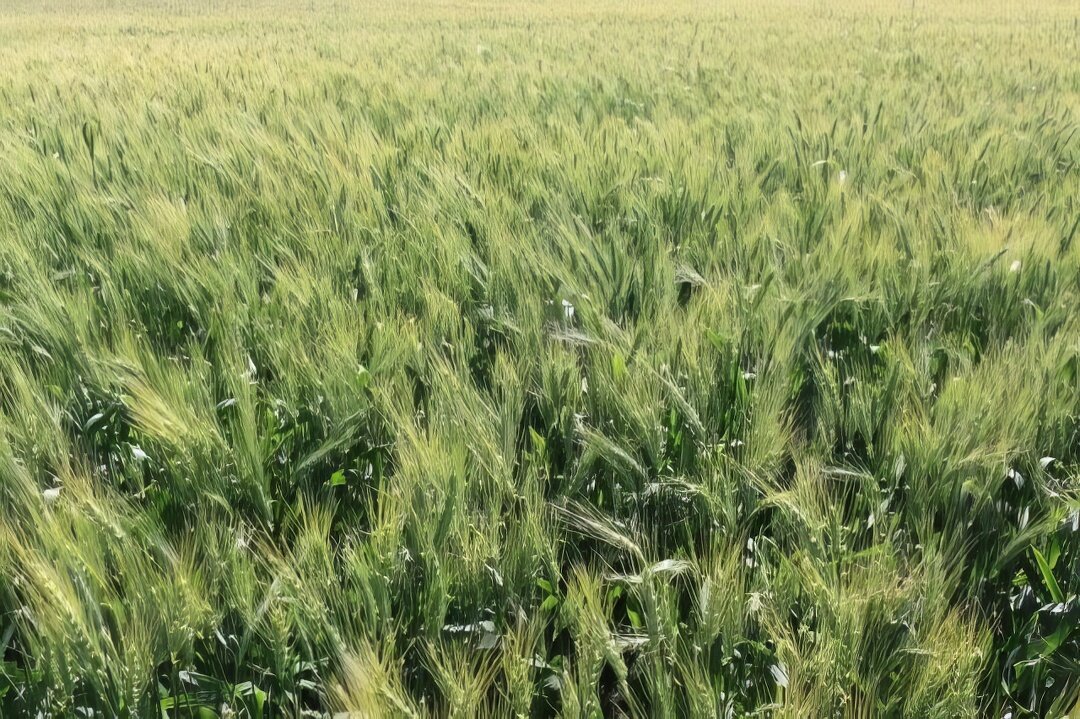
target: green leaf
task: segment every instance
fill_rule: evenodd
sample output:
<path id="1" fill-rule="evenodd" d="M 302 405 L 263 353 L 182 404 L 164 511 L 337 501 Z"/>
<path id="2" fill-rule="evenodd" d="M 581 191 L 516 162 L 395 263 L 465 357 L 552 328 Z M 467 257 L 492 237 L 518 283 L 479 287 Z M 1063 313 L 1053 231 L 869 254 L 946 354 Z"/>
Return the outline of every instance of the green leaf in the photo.
<path id="1" fill-rule="evenodd" d="M 458 499 L 458 490 L 460 480 L 452 479 L 445 497 L 444 505 L 435 529 L 434 540 L 436 547 L 442 547 L 447 539 L 450 535 L 450 531 L 456 514 Z"/>
<path id="2" fill-rule="evenodd" d="M 612 365 L 612 375 L 615 380 L 618 381 L 622 380 L 627 374 L 627 370 L 625 360 L 619 352 L 615 352 L 612 357 L 611 363 Z"/>
<path id="3" fill-rule="evenodd" d="M 1062 622 L 1053 633 L 1042 639 L 1038 644 L 1038 654 L 1043 657 L 1048 657 L 1055 653 L 1060 646 L 1065 642 L 1072 633 L 1073 627 L 1069 622 Z"/>
<path id="4" fill-rule="evenodd" d="M 1032 550 L 1043 580 L 1044 585 L 1049 592 L 1054 601 L 1060 603 L 1064 601 L 1064 596 L 1053 574 L 1049 563 L 1040 551 L 1036 548 L 1032 546 Z"/>
<path id="5" fill-rule="evenodd" d="M 1048 563 L 1051 569 L 1055 569 L 1059 558 L 1060 558 L 1062 547 L 1060 538 L 1058 536 L 1054 536 L 1052 540 L 1046 556 Z"/>
<path id="6" fill-rule="evenodd" d="M 105 419 L 105 415 L 100 412 L 95 414 L 86 421 L 83 427 L 84 433 L 88 433 Z"/>
<path id="7" fill-rule="evenodd" d="M 529 431 L 531 440 L 534 451 L 541 455 L 545 454 L 546 446 L 546 441 L 543 436 L 530 426 Z"/>
<path id="8" fill-rule="evenodd" d="M 710 329 L 706 329 L 706 337 L 716 350 L 722 353 L 725 353 L 727 348 L 727 344 L 724 338 L 718 333 Z"/>

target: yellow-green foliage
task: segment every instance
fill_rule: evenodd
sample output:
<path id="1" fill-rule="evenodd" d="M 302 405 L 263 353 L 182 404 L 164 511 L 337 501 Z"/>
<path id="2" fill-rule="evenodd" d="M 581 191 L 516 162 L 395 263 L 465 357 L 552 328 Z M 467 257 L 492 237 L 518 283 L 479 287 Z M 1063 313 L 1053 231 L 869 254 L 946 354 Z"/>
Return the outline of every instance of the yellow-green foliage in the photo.
<path id="1" fill-rule="evenodd" d="M 855 717 L 1064 716 L 1077 701 L 1080 639 L 1080 7 L 1069 0 L 853 0 L 365 2 L 361 0 L 6 0 L 0 14 L 0 716 L 725 716 Z"/>

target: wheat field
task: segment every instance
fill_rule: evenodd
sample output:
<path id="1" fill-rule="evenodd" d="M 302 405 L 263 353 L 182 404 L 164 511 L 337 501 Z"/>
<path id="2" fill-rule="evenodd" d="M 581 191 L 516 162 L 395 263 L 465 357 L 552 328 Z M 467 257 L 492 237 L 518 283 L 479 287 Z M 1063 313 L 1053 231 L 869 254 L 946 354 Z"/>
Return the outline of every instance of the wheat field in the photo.
<path id="1" fill-rule="evenodd" d="M 1 0 L 0 34 L 0 717 L 1080 717 L 1080 7 L 1074 1 L 875 0 L 463 1 Z"/>

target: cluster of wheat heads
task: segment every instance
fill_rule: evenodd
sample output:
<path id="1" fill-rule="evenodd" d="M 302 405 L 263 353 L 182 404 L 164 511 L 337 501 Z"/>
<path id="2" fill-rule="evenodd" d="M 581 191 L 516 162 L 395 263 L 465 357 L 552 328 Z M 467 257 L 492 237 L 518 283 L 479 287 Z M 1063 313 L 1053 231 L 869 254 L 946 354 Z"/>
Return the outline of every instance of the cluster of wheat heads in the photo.
<path id="1" fill-rule="evenodd" d="M 7 717 L 594 716 L 1063 716 L 1076 704 L 1080 659 L 1080 38 L 1075 4 L 1056 3 L 839 2 L 611 3 L 235 3 L 85 0 L 40 4 L 10 0 L 0 10 L 0 715 Z"/>

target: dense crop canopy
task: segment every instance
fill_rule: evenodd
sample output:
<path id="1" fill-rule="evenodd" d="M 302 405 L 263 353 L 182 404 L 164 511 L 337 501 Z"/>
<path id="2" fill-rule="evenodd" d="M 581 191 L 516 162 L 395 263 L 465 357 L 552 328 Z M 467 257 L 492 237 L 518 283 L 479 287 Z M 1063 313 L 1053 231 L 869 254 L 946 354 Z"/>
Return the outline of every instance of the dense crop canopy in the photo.
<path id="1" fill-rule="evenodd" d="M 6 1 L 0 12 L 0 716 L 519 716 L 1062 717 L 1077 704 L 1080 657 L 1080 18 L 1075 2 L 782 0 L 702 2 L 233 2 L 145 0 Z"/>

